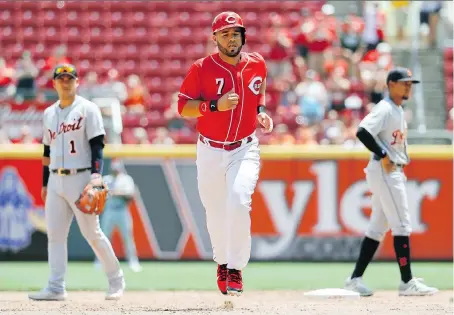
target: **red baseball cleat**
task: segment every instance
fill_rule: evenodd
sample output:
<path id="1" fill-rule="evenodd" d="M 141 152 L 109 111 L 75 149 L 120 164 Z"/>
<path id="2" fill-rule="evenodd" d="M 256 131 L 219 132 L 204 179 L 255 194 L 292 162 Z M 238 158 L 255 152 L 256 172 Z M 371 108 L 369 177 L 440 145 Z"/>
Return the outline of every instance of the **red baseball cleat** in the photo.
<path id="1" fill-rule="evenodd" d="M 235 295 L 239 296 L 243 292 L 243 288 L 242 273 L 240 270 L 232 269 L 228 269 L 227 284 L 227 291 L 229 295 Z"/>
<path id="2" fill-rule="evenodd" d="M 218 263 L 217 274 L 217 284 L 219 289 L 222 294 L 227 295 L 227 264 L 219 265 Z"/>

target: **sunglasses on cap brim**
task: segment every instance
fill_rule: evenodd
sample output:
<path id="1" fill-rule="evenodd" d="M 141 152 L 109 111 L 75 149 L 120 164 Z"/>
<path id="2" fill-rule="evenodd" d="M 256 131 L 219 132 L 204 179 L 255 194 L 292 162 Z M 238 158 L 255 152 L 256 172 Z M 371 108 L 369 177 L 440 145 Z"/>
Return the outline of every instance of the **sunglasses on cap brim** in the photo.
<path id="1" fill-rule="evenodd" d="M 56 69 L 55 74 L 58 75 L 62 73 L 70 73 L 75 72 L 75 69 L 73 67 L 67 66 L 62 66 L 64 67 L 60 67 Z"/>

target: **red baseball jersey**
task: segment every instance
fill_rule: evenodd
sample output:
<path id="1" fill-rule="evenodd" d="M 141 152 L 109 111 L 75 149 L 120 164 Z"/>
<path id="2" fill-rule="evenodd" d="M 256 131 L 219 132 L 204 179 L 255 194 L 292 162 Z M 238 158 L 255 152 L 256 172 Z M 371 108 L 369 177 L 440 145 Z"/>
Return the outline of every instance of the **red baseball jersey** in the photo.
<path id="1" fill-rule="evenodd" d="M 217 100 L 232 89 L 239 95 L 239 101 L 237 107 L 233 110 L 221 112 L 210 112 L 208 107 L 203 116 L 197 118 L 197 130 L 204 136 L 215 141 L 226 142 L 234 142 L 251 135 L 256 129 L 257 108 L 260 96 L 260 87 L 267 75 L 267 70 L 265 61 L 259 53 L 248 53 L 242 52 L 240 62 L 235 66 L 231 65 L 222 60 L 217 53 L 198 60 L 191 66 L 182 84 L 179 95 L 179 112 L 181 112 L 185 103 L 189 100 Z"/>

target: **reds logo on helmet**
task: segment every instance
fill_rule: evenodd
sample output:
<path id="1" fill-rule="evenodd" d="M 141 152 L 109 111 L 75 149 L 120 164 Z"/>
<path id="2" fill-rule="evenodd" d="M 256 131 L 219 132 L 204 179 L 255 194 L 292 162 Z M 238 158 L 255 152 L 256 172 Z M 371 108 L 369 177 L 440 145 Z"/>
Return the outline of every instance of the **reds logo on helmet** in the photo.
<path id="1" fill-rule="evenodd" d="M 237 27 L 243 28 L 245 30 L 242 19 L 237 13 L 229 11 L 225 12 L 223 12 L 217 15 L 214 19 L 212 25 L 212 29 L 213 33 L 215 33 L 219 31 L 221 31 L 228 28 Z"/>

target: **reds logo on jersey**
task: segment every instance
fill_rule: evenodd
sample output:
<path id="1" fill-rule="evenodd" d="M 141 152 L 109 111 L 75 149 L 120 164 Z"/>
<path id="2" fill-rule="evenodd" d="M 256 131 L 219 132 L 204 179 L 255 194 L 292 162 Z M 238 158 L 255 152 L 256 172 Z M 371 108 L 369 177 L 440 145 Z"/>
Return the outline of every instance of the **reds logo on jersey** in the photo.
<path id="1" fill-rule="evenodd" d="M 251 81 L 249 85 L 248 86 L 251 91 L 256 95 L 258 95 L 260 91 L 261 83 L 262 85 L 263 79 L 260 77 L 254 77 Z"/>
<path id="2" fill-rule="evenodd" d="M 392 134 L 393 138 L 393 142 L 392 140 L 391 145 L 397 144 L 401 144 L 404 143 L 405 137 L 405 133 L 401 133 L 403 132 L 400 130 L 395 130 Z"/>
<path id="3" fill-rule="evenodd" d="M 60 126 L 58 132 L 48 129 L 48 131 L 52 140 L 55 140 L 57 136 L 63 133 L 66 133 L 71 131 L 75 131 L 81 129 L 82 125 L 81 123 L 83 119 L 83 117 L 80 117 L 77 121 L 71 124 L 65 124 L 64 122 L 60 124 Z"/>

